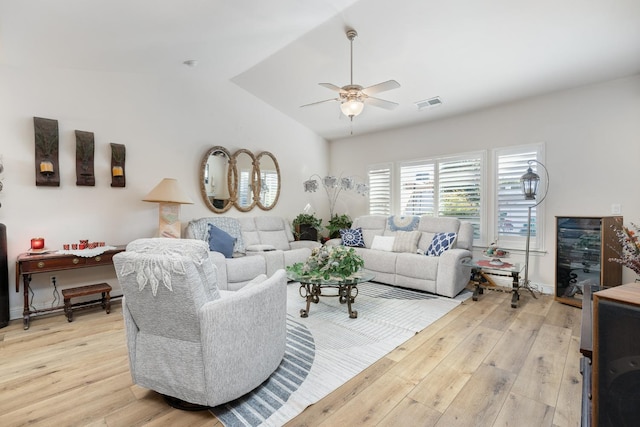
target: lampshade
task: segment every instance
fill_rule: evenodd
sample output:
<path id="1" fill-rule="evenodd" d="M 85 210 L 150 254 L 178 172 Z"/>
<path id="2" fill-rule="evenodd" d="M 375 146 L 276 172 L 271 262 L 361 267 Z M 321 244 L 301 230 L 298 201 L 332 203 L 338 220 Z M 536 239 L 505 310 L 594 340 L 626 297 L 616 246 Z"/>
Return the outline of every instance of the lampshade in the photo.
<path id="1" fill-rule="evenodd" d="M 356 98 L 351 98 L 341 103 L 340 107 L 343 114 L 349 117 L 354 117 L 359 115 L 363 110 L 364 106 L 364 102 Z"/>
<path id="2" fill-rule="evenodd" d="M 184 204 L 192 204 L 194 203 L 184 191 L 179 187 L 176 179 L 168 178 L 164 178 L 161 182 L 148 193 L 143 199 L 143 201 L 152 202 L 156 202 L 163 203 L 161 202 Z"/>
<path id="3" fill-rule="evenodd" d="M 527 171 L 521 178 L 522 189 L 526 200 L 534 200 L 537 193 L 538 185 L 540 181 L 540 176 L 533 172 L 530 166 Z"/>

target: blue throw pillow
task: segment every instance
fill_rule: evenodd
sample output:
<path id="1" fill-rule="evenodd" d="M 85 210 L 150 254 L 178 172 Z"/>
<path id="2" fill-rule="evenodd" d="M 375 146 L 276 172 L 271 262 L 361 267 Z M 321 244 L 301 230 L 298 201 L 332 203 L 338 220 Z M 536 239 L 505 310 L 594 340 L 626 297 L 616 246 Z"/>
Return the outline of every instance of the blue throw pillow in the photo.
<path id="1" fill-rule="evenodd" d="M 347 246 L 356 247 L 365 247 L 361 228 L 357 228 L 355 229 L 341 229 L 339 230 L 342 240 L 343 245 Z"/>
<path id="2" fill-rule="evenodd" d="M 435 233 L 435 234 L 427 250 L 426 255 L 439 256 L 447 250 L 451 248 L 453 245 L 458 234 L 450 232 L 452 233 Z"/>
<path id="3" fill-rule="evenodd" d="M 212 251 L 216 251 L 221 253 L 227 258 L 232 258 L 233 254 L 233 250 L 236 239 L 226 232 L 215 226 L 209 223 L 209 249 Z"/>

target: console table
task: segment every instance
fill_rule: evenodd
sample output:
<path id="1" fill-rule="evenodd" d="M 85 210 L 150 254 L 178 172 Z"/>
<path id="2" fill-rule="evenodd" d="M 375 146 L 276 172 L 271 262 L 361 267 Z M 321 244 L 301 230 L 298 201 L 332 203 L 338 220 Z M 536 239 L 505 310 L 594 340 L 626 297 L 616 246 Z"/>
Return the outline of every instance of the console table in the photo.
<path id="1" fill-rule="evenodd" d="M 20 292 L 20 282 L 22 277 L 24 302 L 23 311 L 23 325 L 25 330 L 29 328 L 31 316 L 54 311 L 64 311 L 64 305 L 41 309 L 32 308 L 29 302 L 30 285 L 32 274 L 47 273 L 59 271 L 101 266 L 112 265 L 112 256 L 125 250 L 125 246 L 118 246 L 114 249 L 108 250 L 101 254 L 91 257 L 85 257 L 73 255 L 53 253 L 39 254 L 35 255 L 26 253 L 19 254 L 16 260 L 16 292 Z"/>

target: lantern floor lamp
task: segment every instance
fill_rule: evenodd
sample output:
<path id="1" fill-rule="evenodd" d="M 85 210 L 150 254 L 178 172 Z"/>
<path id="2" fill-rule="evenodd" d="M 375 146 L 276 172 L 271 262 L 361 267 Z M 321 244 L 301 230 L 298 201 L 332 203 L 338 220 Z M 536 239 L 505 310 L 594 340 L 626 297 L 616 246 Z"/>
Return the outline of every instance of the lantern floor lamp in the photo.
<path id="1" fill-rule="evenodd" d="M 169 178 L 165 178 L 144 197 L 143 201 L 159 203 L 159 226 L 158 237 L 181 238 L 181 224 L 179 218 L 181 204 L 192 204 L 194 203 L 184 191 L 179 187 L 176 179 Z"/>
<path id="2" fill-rule="evenodd" d="M 530 244 L 532 220 L 531 221 L 532 209 L 540 205 L 547 195 L 549 186 L 549 177 L 547 169 L 543 164 L 536 160 L 529 160 L 528 162 L 529 166 L 527 171 L 521 178 L 522 189 L 526 200 L 538 200 L 535 204 L 529 206 L 528 211 L 527 234 L 525 256 L 525 273 L 524 280 L 522 287 L 530 291 L 534 298 L 537 298 L 530 283 L 528 274 L 529 264 Z M 538 186 L 540 182 L 540 176 L 533 171 L 531 165 L 536 162 L 545 171 L 545 183 L 544 194 L 538 199 L 535 199 L 538 192 Z"/>

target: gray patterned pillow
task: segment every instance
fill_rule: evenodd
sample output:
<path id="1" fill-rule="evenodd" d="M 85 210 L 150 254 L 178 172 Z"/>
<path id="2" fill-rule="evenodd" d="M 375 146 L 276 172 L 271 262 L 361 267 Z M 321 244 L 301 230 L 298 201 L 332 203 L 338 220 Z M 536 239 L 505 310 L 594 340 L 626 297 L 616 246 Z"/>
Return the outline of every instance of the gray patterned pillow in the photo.
<path id="1" fill-rule="evenodd" d="M 397 231 L 394 242 L 393 247 L 393 251 L 395 252 L 416 253 L 418 244 L 421 234 L 419 231 Z"/>

